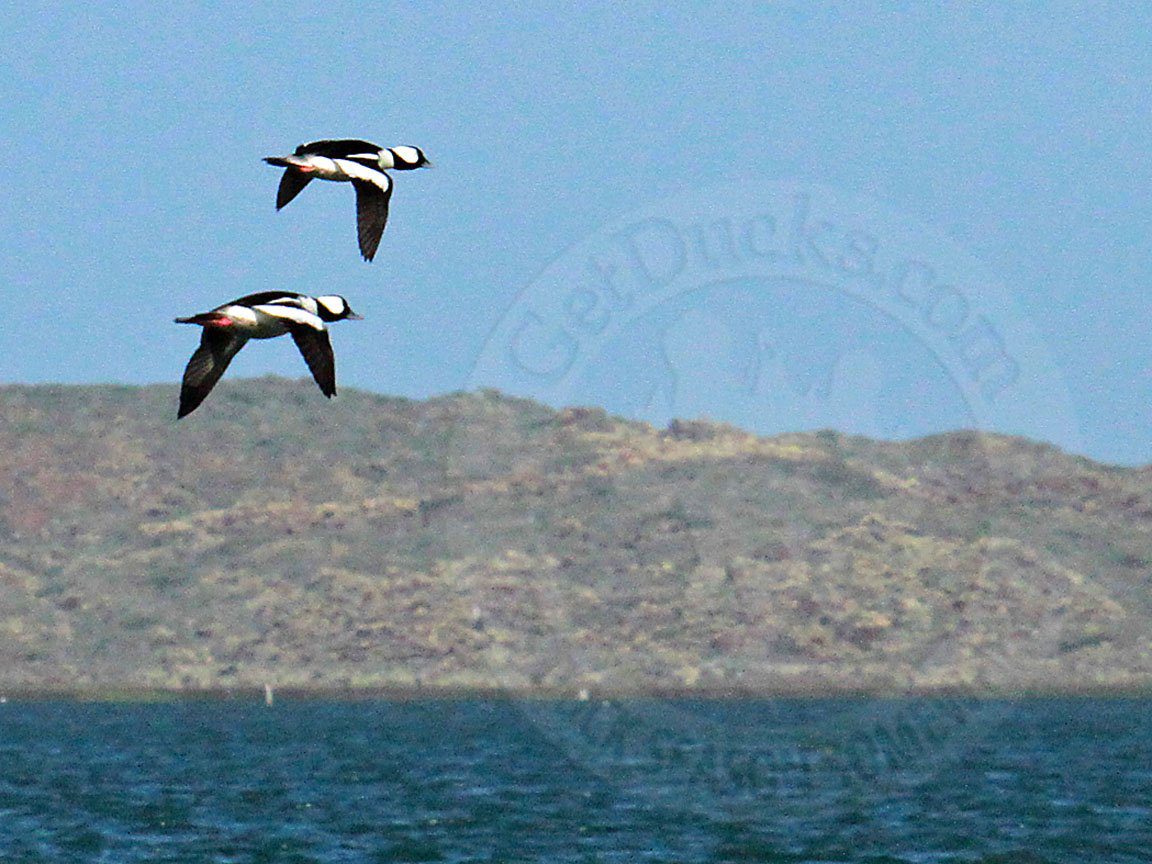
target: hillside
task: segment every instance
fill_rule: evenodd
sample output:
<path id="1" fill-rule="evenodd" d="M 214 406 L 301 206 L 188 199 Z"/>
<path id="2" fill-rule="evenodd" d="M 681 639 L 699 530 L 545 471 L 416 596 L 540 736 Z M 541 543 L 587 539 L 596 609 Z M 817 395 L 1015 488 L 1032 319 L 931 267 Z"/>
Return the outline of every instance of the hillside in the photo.
<path id="1" fill-rule="evenodd" d="M 0 387 L 0 690 L 101 688 L 444 687 L 758 690 L 1147 687 L 1152 681 L 1152 470 L 1107 467 L 1022 439 L 964 432 L 893 444 L 820 432 L 761 439 L 719 424 L 678 421 L 663 431 L 584 408 L 559 411 L 486 391 L 416 402 L 348 391 L 328 403 L 306 381 L 225 381 L 200 412 L 176 424 L 174 387 Z"/>

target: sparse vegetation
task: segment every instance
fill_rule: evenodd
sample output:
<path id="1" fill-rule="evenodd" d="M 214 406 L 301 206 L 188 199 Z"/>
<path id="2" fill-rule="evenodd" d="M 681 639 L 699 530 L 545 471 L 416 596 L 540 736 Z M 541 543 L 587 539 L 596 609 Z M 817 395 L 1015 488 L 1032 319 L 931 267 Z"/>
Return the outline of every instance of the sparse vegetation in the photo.
<path id="1" fill-rule="evenodd" d="M 210 406 L 176 425 L 172 387 L 3 387 L 0 396 L 0 688 L 75 688 L 396 687 L 703 689 L 1125 688 L 1152 685 L 1152 472 L 1098 465 L 1031 441 L 965 432 L 896 444 L 823 432 L 761 439 L 721 424 L 686 419 L 662 431 L 584 407 L 559 411 L 487 391 L 416 402 L 347 391 L 336 401 L 299 397 L 310 381 L 224 381 Z"/>

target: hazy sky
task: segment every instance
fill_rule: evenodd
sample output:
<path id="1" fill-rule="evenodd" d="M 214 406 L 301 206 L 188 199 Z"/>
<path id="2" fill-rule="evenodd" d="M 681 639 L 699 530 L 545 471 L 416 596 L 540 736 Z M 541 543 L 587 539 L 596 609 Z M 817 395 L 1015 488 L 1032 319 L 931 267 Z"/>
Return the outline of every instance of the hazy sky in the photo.
<path id="1" fill-rule="evenodd" d="M 333 327 L 341 385 L 417 397 L 483 385 L 559 403 L 591 403 L 661 423 L 673 415 L 708 416 L 769 432 L 826 427 L 896 438 L 970 425 L 1032 436 L 1109 462 L 1152 462 L 1148 329 L 1152 275 L 1152 14 L 1132 4 L 956 4 L 946 10 L 907 11 L 906 4 L 652 4 L 514 7 L 280 2 L 273 4 L 6 4 L 0 12 L 6 50 L 0 53 L 6 167 L 0 204 L 3 307 L 0 382 L 177 382 L 198 334 L 170 319 L 268 288 L 343 294 L 366 319 Z M 373 265 L 358 258 L 350 187 L 315 183 L 279 215 L 273 208 L 278 173 L 259 159 L 321 136 L 421 145 L 437 167 L 397 176 L 390 224 Z M 228 376 L 307 374 L 289 339 L 246 347 Z"/>

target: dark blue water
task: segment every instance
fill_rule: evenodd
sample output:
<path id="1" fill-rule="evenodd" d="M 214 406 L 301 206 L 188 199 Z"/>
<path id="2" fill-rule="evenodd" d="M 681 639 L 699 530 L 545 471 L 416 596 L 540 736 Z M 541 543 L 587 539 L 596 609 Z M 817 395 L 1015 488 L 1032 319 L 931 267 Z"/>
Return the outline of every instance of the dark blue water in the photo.
<path id="1" fill-rule="evenodd" d="M 1152 700 L 1098 699 L 1003 702 L 834 700 L 554 702 L 461 701 L 279 702 L 272 708 L 245 701 L 143 704 L 14 703 L 0 704 L 0 862 L 331 862 L 502 861 L 577 862 L 686 861 L 855 862 L 1152 862 Z"/>

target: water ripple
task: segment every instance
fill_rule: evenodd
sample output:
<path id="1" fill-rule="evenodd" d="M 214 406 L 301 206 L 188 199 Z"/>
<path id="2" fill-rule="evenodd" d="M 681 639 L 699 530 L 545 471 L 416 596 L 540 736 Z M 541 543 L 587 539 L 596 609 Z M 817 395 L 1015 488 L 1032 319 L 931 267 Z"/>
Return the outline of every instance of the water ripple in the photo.
<path id="1" fill-rule="evenodd" d="M 9 702 L 0 709 L 0 860 L 18 862 L 399 862 L 545 861 L 550 862 L 786 862 L 790 864 L 1048 864 L 1145 861 L 1152 842 L 1152 702 L 1145 700 L 1039 700 L 1006 704 L 992 713 L 996 727 L 937 758 L 887 763 L 867 774 L 846 775 L 837 761 L 867 711 L 832 700 L 803 702 L 669 703 L 666 736 L 659 738 L 662 703 L 646 702 L 634 712 L 650 725 L 643 747 L 615 747 L 603 737 L 581 748 L 541 727 L 539 711 L 510 701 L 431 701 L 421 702 L 281 702 L 272 709 L 241 701 L 138 705 Z M 714 772 L 716 736 L 731 743 L 728 767 Z M 756 763 L 755 741 L 772 741 L 778 748 Z M 780 759 L 780 742 L 791 742 L 788 759 Z M 708 740 L 691 735 L 707 728 Z"/>

